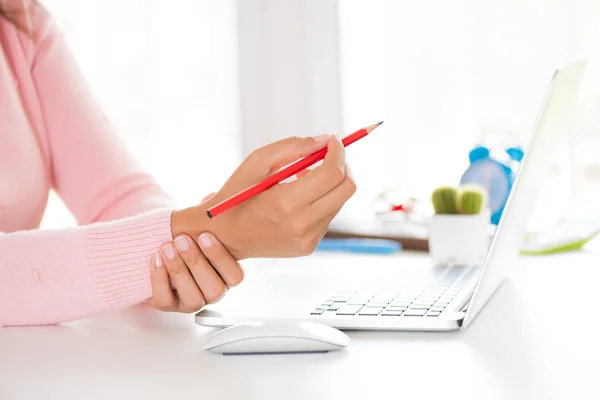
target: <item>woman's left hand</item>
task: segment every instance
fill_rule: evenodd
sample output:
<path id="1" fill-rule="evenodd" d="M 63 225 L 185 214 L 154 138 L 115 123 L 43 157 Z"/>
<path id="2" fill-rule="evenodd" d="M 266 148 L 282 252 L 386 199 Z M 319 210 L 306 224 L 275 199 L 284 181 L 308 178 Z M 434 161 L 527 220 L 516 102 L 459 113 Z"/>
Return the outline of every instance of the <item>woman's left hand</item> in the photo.
<path id="1" fill-rule="evenodd" d="M 202 233 L 197 242 L 185 234 L 178 235 L 173 241 L 163 244 L 159 252 L 152 257 L 151 264 L 151 279 L 153 296 L 148 302 L 155 308 L 162 311 L 189 313 L 195 313 L 207 304 L 217 302 L 225 295 L 228 288 L 236 286 L 243 280 L 244 274 L 240 265 L 212 233 Z"/>

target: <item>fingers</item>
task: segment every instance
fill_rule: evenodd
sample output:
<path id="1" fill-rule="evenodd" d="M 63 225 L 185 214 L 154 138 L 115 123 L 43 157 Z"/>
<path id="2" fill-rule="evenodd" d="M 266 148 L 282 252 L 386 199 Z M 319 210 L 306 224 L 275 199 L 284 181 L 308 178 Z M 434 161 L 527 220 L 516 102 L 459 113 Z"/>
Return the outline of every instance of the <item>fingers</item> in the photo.
<path id="1" fill-rule="evenodd" d="M 183 259 L 179 255 L 171 242 L 164 244 L 161 248 L 162 258 L 165 264 L 167 270 L 173 282 L 179 298 L 179 307 L 178 311 L 186 313 L 191 313 L 200 310 L 205 304 L 205 299 L 202 293 L 196 283 Z"/>
<path id="2" fill-rule="evenodd" d="M 276 172 L 282 167 L 309 155 L 324 148 L 328 142 L 329 135 L 318 135 L 320 136 L 301 138 L 303 137 L 291 137 L 273 143 L 263 147 L 255 151 L 247 158 L 246 162 L 251 168 L 254 167 L 257 174 L 254 178 L 258 180 L 262 179 Z"/>
<path id="3" fill-rule="evenodd" d="M 330 137 L 328 144 L 328 151 L 324 159 L 323 165 L 325 166 L 329 165 L 336 168 L 341 171 L 345 173 L 345 149 L 341 138 L 339 134 L 335 134 Z"/>
<path id="4" fill-rule="evenodd" d="M 150 264 L 151 272 L 150 274 L 152 291 L 153 296 L 150 300 L 150 304 L 155 308 L 162 311 L 176 311 L 179 306 L 179 299 L 174 294 L 169 281 L 169 276 L 162 259 L 161 255 L 157 253 L 152 256 Z"/>
<path id="5" fill-rule="evenodd" d="M 226 293 L 227 286 L 221 277 L 207 260 L 196 243 L 187 235 L 180 235 L 175 238 L 175 243 L 179 254 L 193 277 L 194 283 L 199 289 L 207 303 L 213 303 L 218 301 Z"/>
<path id="6" fill-rule="evenodd" d="M 329 225 L 334 218 L 339 213 L 340 209 L 338 209 L 321 219 L 313 223 L 312 227 L 308 228 L 305 234 L 298 238 L 297 249 L 302 255 L 309 255 L 313 253 L 327 232 Z"/>
<path id="7" fill-rule="evenodd" d="M 318 217 L 328 215 L 337 211 L 353 196 L 356 191 L 356 184 L 350 177 L 346 177 L 341 184 L 328 193 L 311 204 L 307 207 L 308 215 L 312 215 Z"/>
<path id="8" fill-rule="evenodd" d="M 298 222 L 302 226 L 303 232 L 311 231 L 324 224 L 328 225 L 331 221 L 339 212 L 347 201 L 353 196 L 356 191 L 356 185 L 348 166 L 346 169 L 346 176 L 342 183 L 325 195 L 306 207 L 296 217 Z"/>
<path id="9" fill-rule="evenodd" d="M 278 191 L 277 195 L 281 196 L 298 204 L 310 204 L 328 193 L 342 183 L 346 177 L 345 172 L 345 150 L 339 135 L 332 135 L 328 143 L 328 150 L 322 164 L 318 167 L 310 171 L 296 181 L 283 185 L 275 187 L 273 191 Z"/>
<path id="10" fill-rule="evenodd" d="M 244 273 L 240 265 L 232 255 L 227 250 L 220 241 L 217 240 L 215 236 L 210 233 L 202 233 L 199 238 L 200 249 L 216 270 L 224 282 L 228 287 L 234 287 L 241 283 L 244 277 Z"/>

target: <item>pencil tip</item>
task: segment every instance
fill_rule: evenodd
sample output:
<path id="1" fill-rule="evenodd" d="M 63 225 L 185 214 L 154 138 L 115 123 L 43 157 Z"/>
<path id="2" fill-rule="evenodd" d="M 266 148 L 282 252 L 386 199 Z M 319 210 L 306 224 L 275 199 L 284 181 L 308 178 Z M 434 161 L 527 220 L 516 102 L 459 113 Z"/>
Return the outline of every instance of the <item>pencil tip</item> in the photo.
<path id="1" fill-rule="evenodd" d="M 384 122 L 382 120 L 381 122 L 371 125 L 365 128 L 364 129 L 369 133 L 379 126 Z"/>

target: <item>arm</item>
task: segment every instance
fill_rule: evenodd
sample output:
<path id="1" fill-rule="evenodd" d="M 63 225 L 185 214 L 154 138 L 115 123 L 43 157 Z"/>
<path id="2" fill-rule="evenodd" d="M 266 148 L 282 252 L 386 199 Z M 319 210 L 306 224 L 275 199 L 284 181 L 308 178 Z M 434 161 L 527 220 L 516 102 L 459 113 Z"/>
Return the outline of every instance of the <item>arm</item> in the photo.
<path id="1" fill-rule="evenodd" d="M 0 234 L 0 326 L 54 324 L 86 317 L 102 311 L 135 305 L 151 297 L 149 258 L 166 241 L 171 240 L 170 211 L 165 210 L 114 221 L 67 229 L 26 231 L 8 234 Z"/>
<path id="2" fill-rule="evenodd" d="M 101 311 L 134 305 L 151 297 L 149 258 L 164 242 L 172 240 L 171 221 L 172 201 L 128 153 L 95 103 L 66 45 L 48 16 L 36 7 L 32 16 L 36 41 L 26 54 L 31 66 L 32 89 L 38 101 L 42 131 L 38 133 L 48 147 L 53 185 L 81 226 L 73 229 L 45 231 L 40 230 L 0 235 L 0 325 L 26 325 L 58 323 L 85 317 Z"/>
<path id="3" fill-rule="evenodd" d="M 135 304 L 150 297 L 149 260 L 161 243 L 184 232 L 196 239 L 202 232 L 212 232 L 236 259 L 263 257 L 292 257 L 311 254 L 330 222 L 355 191 L 354 181 L 346 172 L 344 147 L 339 135 L 311 138 L 289 138 L 258 149 L 243 162 L 214 197 L 198 206 L 179 211 L 152 211 L 112 222 L 98 222 L 71 230 L 27 232 L 0 236 L 0 324 L 11 325 L 54 323 L 84 317 L 103 310 Z M 53 170 L 55 186 L 81 224 L 152 209 L 156 204 L 134 201 L 136 190 L 153 192 L 154 186 L 131 161 L 125 152 L 112 140 L 98 140 L 106 130 L 100 128 L 105 120 L 96 110 L 80 83 L 76 70 L 63 44 L 49 33 L 34 57 L 34 75 L 55 163 Z M 322 164 L 293 182 L 279 185 L 210 221 L 205 214 L 207 208 L 260 181 L 283 166 L 325 147 L 329 148 Z M 105 158 L 96 158 L 96 151 L 111 160 L 111 166 L 98 168 Z M 63 79 L 69 81 L 72 74 L 74 83 L 66 87 L 56 84 Z M 113 193 L 113 184 L 122 189 Z M 116 180 L 110 171 L 118 171 Z"/>

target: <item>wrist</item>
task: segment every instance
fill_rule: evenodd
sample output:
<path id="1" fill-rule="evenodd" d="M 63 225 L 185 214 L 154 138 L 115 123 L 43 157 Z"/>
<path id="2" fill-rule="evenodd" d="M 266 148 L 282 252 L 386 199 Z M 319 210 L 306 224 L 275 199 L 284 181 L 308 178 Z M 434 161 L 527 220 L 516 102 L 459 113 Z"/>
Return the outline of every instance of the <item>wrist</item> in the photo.
<path id="1" fill-rule="evenodd" d="M 186 234 L 191 236 L 195 241 L 201 233 L 208 230 L 208 219 L 204 210 L 199 209 L 200 206 L 191 207 L 174 211 L 171 217 L 171 230 L 173 238 L 181 234 Z"/>
<path id="2" fill-rule="evenodd" d="M 223 225 L 223 218 L 215 220 L 208 218 L 207 210 L 219 201 L 215 197 L 198 205 L 184 209 L 174 211 L 171 216 L 171 230 L 173 238 L 181 234 L 188 234 L 193 240 L 197 241 L 201 233 L 210 232 L 220 241 L 235 259 L 239 261 L 246 258 L 245 252 L 238 248 L 231 241 L 235 241 L 231 234 L 227 235 L 228 227 Z"/>

